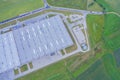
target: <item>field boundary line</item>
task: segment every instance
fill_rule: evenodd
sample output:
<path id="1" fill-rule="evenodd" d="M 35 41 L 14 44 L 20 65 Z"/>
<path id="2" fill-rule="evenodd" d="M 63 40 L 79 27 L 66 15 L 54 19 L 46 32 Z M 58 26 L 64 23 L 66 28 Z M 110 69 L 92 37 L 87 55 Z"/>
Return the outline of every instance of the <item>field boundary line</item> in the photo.
<path id="1" fill-rule="evenodd" d="M 120 14 L 119 14 L 115 12 L 108 12 L 105 14 L 114 14 L 118 16 L 119 18 L 120 16 Z"/>

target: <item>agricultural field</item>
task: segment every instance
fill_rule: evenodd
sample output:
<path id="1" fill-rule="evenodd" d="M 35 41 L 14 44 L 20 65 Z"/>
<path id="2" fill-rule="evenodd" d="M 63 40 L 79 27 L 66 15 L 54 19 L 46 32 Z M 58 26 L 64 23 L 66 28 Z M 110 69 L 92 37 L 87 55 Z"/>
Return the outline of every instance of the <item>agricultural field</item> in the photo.
<path id="1" fill-rule="evenodd" d="M 87 6 L 87 0 L 47 0 L 48 3 L 53 6 L 61 7 L 70 8 L 79 9 L 86 10 Z"/>
<path id="2" fill-rule="evenodd" d="M 1 21 L 14 17 L 24 13 L 27 12 L 40 8 L 44 6 L 43 1 L 44 0 L 0 0 L 0 21 Z"/>
<path id="3" fill-rule="evenodd" d="M 120 73 L 120 71 L 119 73 L 117 66 L 116 68 L 116 63 L 113 55 L 111 54 L 107 54 L 107 53 L 103 56 L 101 56 L 103 57 L 98 60 L 90 67 L 84 72 L 75 79 L 78 80 L 120 80 L 120 75 L 119 77 Z"/>
<path id="4" fill-rule="evenodd" d="M 120 23 L 120 18 L 115 14 L 107 14 L 105 15 L 100 15 L 102 16 L 98 15 L 88 15 L 87 18 L 88 34 L 89 32 L 90 36 L 89 34 L 89 39 L 91 46 L 92 47 L 93 47 L 101 41 L 107 46 L 104 48 L 111 49 L 113 51 L 119 48 L 120 46 L 120 42 L 119 44 L 120 39 L 120 35 L 119 37 L 120 31 L 120 25 L 119 27 Z"/>
<path id="5" fill-rule="evenodd" d="M 81 57 L 82 59 L 81 61 L 79 61 L 78 66 L 75 69 L 73 68 L 69 70 L 72 70 L 72 69 L 74 69 L 72 72 L 74 77 L 76 78 L 76 77 L 78 77 L 80 74 L 84 73 L 92 64 L 95 63 L 98 59 L 100 59 L 104 54 L 103 52 L 97 53 L 97 54 L 94 54 L 94 52 L 92 51 L 86 53 L 86 56 L 83 57 Z M 86 58 L 85 60 L 84 58 Z M 82 61 L 82 62 L 81 62 Z M 80 63 L 81 62 L 81 63 Z"/>
<path id="6" fill-rule="evenodd" d="M 87 79 L 92 80 L 110 80 L 109 76 L 107 76 L 104 66 L 104 63 L 103 65 L 102 60 L 98 60 L 92 65 L 90 66 L 92 67 L 90 67 L 84 72 L 75 79 L 78 80 L 89 80 Z"/>
<path id="7" fill-rule="evenodd" d="M 120 0 L 87 0 L 87 10 L 94 11 L 102 11 L 111 12 L 115 12 L 119 14 L 120 14 L 120 7 L 119 9 Z"/>
<path id="8" fill-rule="evenodd" d="M 117 67 L 120 68 L 120 49 L 119 49 L 114 52 L 114 56 L 116 61 Z"/>
<path id="9" fill-rule="evenodd" d="M 120 35 L 120 26 L 119 28 L 120 23 L 118 22 L 120 22 L 120 18 L 116 14 L 110 13 L 111 14 L 100 15 L 102 16 L 94 15 L 88 15 L 87 18 L 87 23 L 89 36 L 89 40 L 92 48 L 96 46 L 100 41 L 102 44 L 102 48 L 103 54 L 102 58 L 98 58 L 101 59 L 97 61 L 90 67 L 82 73 L 75 79 L 80 80 L 120 80 L 119 74 L 120 76 L 120 71 L 118 67 L 117 68 L 117 64 L 118 66 L 120 61 L 118 57 L 119 55 L 119 53 L 113 54 L 115 55 L 111 54 L 105 54 L 110 52 L 113 53 L 113 51 L 119 48 L 120 46 L 119 42 L 120 40 L 119 33 Z M 115 57 L 116 55 L 117 57 L 117 58 Z M 98 68 L 97 66 L 98 64 Z M 97 53 L 98 55 L 98 52 Z"/>
<path id="10" fill-rule="evenodd" d="M 89 38 L 91 46 L 92 47 L 96 45 L 97 43 L 101 41 L 102 37 L 103 30 L 104 24 L 104 15 L 88 15 L 87 18 L 87 24 L 88 28 Z"/>
<path id="11" fill-rule="evenodd" d="M 102 60 L 104 64 L 107 74 L 109 75 L 112 80 L 120 80 L 120 75 L 119 77 L 120 73 L 120 72 L 117 67 L 116 64 L 115 58 L 114 58 L 113 54 L 109 54 L 111 53 L 104 55 L 102 58 Z"/>
<path id="12" fill-rule="evenodd" d="M 87 0 L 87 10 L 92 11 L 98 11 L 102 12 L 103 10 L 103 9 L 98 3 L 93 0 Z"/>
<path id="13" fill-rule="evenodd" d="M 119 9 L 120 0 L 94 0 L 102 7 L 103 7 L 104 10 L 110 12 L 112 11 L 113 12 L 119 13 L 120 15 L 120 7 Z"/>
<path id="14" fill-rule="evenodd" d="M 120 41 L 119 43 L 120 39 L 120 35 L 119 37 L 120 31 L 120 25 L 119 27 L 120 23 L 120 19 L 117 15 L 113 14 L 107 14 L 106 16 L 105 14 L 105 19 L 104 32 L 104 37 L 105 43 L 107 48 L 109 49 L 109 48 L 114 51 L 114 50 L 118 50 L 116 49 L 120 48 Z"/>

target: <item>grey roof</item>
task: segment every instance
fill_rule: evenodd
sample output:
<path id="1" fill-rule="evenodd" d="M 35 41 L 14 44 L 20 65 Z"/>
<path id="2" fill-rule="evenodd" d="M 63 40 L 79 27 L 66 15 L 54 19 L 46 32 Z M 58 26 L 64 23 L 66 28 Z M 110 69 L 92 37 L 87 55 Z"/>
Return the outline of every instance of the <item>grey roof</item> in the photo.
<path id="1" fill-rule="evenodd" d="M 46 55 L 50 55 L 52 53 L 62 49 L 73 44 L 73 43 L 60 17 L 61 16 L 56 16 L 54 17 L 40 21 L 35 19 L 36 22 L 32 23 L 29 24 L 24 27 L 21 28 L 13 31 L 13 32 L 19 55 L 21 64 L 26 64 L 24 63 L 34 60 L 32 59 L 36 59 Z"/>
<path id="2" fill-rule="evenodd" d="M 30 23 L 28 24 L 24 27 L 19 28 L 7 33 L 0 35 L 0 73 L 15 67 L 26 63 L 38 58 L 45 57 L 43 56 L 49 55 L 53 53 L 69 46 L 73 44 L 73 43 L 66 29 L 64 24 L 61 19 L 60 16 L 55 16 L 41 21 L 37 20 L 37 18 L 33 19 L 35 20 L 34 23 Z"/>
<path id="3" fill-rule="evenodd" d="M 17 50 L 13 35 L 13 33 L 11 32 L 7 32 L 9 33 L 6 33 L 2 35 L 0 35 L 0 73 L 12 68 L 17 67 L 19 64 L 20 66 L 20 63 Z"/>
<path id="4" fill-rule="evenodd" d="M 2 73 L 0 73 L 0 80 L 13 80 L 14 78 L 14 71 L 13 70 L 9 70 L 7 71 L 6 71 Z"/>

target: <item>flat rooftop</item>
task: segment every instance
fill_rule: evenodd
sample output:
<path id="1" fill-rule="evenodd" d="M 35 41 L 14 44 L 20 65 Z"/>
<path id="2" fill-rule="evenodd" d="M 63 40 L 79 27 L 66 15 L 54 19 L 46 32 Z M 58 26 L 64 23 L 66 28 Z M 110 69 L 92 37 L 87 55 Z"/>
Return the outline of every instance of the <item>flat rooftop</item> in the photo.
<path id="1" fill-rule="evenodd" d="M 0 73 L 5 71 L 14 67 L 18 67 L 16 66 L 20 65 L 20 63 L 17 50 L 14 38 L 12 32 L 10 32 L 0 35 Z"/>
<path id="2" fill-rule="evenodd" d="M 14 78 L 14 71 L 13 70 L 9 70 L 7 71 L 6 71 L 2 73 L 0 73 L 0 80 L 13 80 Z"/>
<path id="3" fill-rule="evenodd" d="M 59 15 L 42 20 L 32 18 L 33 24 L 32 22 L 28 23 L 23 27 L 18 28 L 6 33 L 2 34 L 0 34 L 0 73 L 1 73 L 14 68 L 22 65 L 29 62 L 39 58 L 44 57 L 48 55 L 50 55 L 55 52 L 65 48 L 69 46 L 73 45 L 73 41 L 72 41 L 70 36 L 67 31 L 63 22 Z M 18 24 L 22 25 L 21 24 L 22 22 Z M 18 26 L 20 25 L 16 25 L 16 27 Z"/>

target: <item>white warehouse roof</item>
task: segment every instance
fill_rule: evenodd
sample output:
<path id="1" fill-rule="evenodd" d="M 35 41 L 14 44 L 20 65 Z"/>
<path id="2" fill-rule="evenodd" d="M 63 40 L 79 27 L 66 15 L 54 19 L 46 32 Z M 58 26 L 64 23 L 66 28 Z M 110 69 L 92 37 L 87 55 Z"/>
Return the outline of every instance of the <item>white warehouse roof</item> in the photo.
<path id="1" fill-rule="evenodd" d="M 16 67 L 21 65 L 38 58 L 43 57 L 46 55 L 49 55 L 55 52 L 72 45 L 73 43 L 70 36 L 69 35 L 61 18 L 59 17 L 61 16 L 56 16 L 40 21 L 37 19 L 32 18 L 32 19 L 34 22 L 35 23 L 30 23 L 23 27 L 21 27 L 12 31 L 2 34 L 0 34 L 0 73 L 1 73 L 8 70 Z M 16 27 L 18 26 L 17 24 Z"/>

